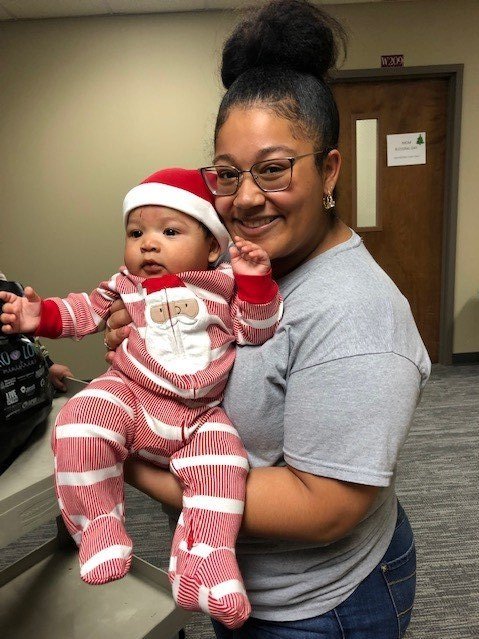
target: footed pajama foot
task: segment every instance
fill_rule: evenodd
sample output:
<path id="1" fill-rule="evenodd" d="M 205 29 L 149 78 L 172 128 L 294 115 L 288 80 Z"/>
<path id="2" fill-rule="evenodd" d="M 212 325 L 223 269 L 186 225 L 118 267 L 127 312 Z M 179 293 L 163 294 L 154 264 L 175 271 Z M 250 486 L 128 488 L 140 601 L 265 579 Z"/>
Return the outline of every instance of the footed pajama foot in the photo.
<path id="1" fill-rule="evenodd" d="M 171 559 L 169 575 L 175 600 L 180 607 L 194 611 L 202 611 L 221 622 L 225 626 L 231 629 L 237 628 L 244 624 L 251 612 L 251 608 L 236 561 L 233 549 L 227 548 L 212 549 L 204 544 L 193 545 L 189 551 L 185 543 L 179 545 L 177 557 Z"/>
<path id="2" fill-rule="evenodd" d="M 92 521 L 83 533 L 80 544 L 79 557 L 81 578 L 88 584 L 103 584 L 124 577 L 129 570 L 132 558 L 132 542 L 126 531 L 122 522 L 113 516 L 102 516 Z"/>

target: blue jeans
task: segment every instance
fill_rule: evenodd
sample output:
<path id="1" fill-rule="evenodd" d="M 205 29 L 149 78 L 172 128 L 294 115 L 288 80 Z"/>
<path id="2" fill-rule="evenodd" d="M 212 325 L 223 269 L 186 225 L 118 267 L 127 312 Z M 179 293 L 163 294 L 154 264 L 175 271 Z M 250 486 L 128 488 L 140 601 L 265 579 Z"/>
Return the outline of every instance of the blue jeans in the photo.
<path id="1" fill-rule="evenodd" d="M 331 611 L 315 617 L 297 621 L 275 622 L 251 618 L 240 629 L 232 631 L 228 629 L 213 619 L 213 625 L 217 639 L 399 639 L 403 637 L 410 620 L 415 595 L 416 577 L 416 557 L 413 533 L 408 519 L 402 507 L 398 503 L 398 516 L 394 535 L 384 556 L 376 567 L 347 599 Z"/>

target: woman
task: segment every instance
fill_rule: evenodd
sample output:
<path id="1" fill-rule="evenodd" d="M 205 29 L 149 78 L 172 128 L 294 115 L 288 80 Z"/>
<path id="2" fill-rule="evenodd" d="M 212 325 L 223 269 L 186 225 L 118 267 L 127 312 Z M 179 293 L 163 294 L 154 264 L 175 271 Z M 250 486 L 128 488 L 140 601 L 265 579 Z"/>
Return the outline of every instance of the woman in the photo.
<path id="1" fill-rule="evenodd" d="M 243 529 L 236 551 L 253 609 L 252 617 L 240 630 L 230 631 L 213 621 L 217 637 L 239 639 L 324 637 L 330 639 L 395 639 L 403 636 L 410 619 L 415 587 L 415 554 L 412 530 L 394 492 L 395 465 L 431 366 L 406 300 L 369 254 L 358 237 L 334 213 L 334 191 L 340 168 L 338 112 L 325 78 L 336 62 L 338 43 L 345 40 L 340 26 L 305 0 L 277 0 L 255 12 L 236 28 L 223 49 L 222 79 L 227 90 L 220 107 L 216 126 L 214 166 L 202 169 L 206 183 L 216 196 L 216 208 L 231 234 L 254 240 L 268 251 L 286 305 L 278 333 L 261 347 L 240 347 L 223 404 L 247 447 L 252 469 L 249 475 Z M 139 463 L 130 465 L 128 480 L 167 505 L 181 507 L 181 489 L 171 475 Z M 107 343 L 115 348 L 127 332 L 125 315 L 120 311 L 113 320 Z"/>

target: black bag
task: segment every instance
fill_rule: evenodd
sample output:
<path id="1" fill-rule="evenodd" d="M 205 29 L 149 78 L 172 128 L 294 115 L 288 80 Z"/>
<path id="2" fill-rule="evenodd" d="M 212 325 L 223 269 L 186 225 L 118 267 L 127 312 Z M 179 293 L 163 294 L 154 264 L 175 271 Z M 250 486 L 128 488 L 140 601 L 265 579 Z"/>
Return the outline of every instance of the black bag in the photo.
<path id="1" fill-rule="evenodd" d="M 20 448 L 28 439 L 36 427 L 45 421 L 52 407 L 53 389 L 48 378 L 48 366 L 40 347 L 27 337 L 21 334 L 8 336 L 0 332 L 0 474 L 13 461 Z M 0 280 L 0 290 L 5 290 L 23 296 L 23 289 L 18 283 Z M 0 299 L 0 314 L 3 304 Z"/>

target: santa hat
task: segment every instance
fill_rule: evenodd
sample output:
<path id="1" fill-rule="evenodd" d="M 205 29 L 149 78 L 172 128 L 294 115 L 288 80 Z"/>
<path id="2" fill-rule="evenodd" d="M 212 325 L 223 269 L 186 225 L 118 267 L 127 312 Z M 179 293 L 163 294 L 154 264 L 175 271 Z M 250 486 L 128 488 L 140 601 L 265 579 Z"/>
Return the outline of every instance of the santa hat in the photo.
<path id="1" fill-rule="evenodd" d="M 207 188 L 199 171 L 179 168 L 171 168 L 158 171 L 148 177 L 140 184 L 131 189 L 127 194 L 123 203 L 123 214 L 125 226 L 127 222 L 129 213 L 134 209 L 141 206 L 152 205 L 165 206 L 182 212 L 194 218 L 206 226 L 217 240 L 220 246 L 221 252 L 225 251 L 230 241 L 230 237 L 226 229 L 220 220 L 213 206 L 214 198 Z"/>

